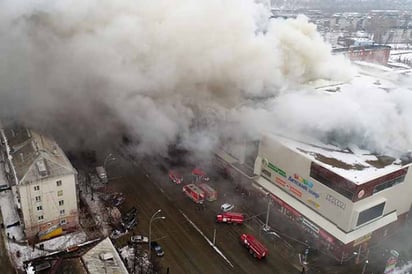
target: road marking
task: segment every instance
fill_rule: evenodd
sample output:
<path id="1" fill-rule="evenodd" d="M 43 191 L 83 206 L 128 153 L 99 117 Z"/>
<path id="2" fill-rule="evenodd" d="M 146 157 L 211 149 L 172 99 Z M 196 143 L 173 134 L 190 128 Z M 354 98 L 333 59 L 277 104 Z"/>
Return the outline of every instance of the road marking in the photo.
<path id="1" fill-rule="evenodd" d="M 220 250 L 213 244 L 211 240 L 207 238 L 204 234 L 189 218 L 179 209 L 180 212 L 191 225 L 195 228 L 208 243 L 211 247 L 212 246 L 217 253 L 233 268 L 234 266 Z"/>

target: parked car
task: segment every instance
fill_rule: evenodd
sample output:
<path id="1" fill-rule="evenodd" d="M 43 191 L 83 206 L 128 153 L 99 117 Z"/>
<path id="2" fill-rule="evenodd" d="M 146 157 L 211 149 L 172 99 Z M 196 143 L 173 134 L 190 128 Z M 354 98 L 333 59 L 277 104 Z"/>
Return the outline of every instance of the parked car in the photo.
<path id="1" fill-rule="evenodd" d="M 233 209 L 234 207 L 235 206 L 229 203 L 225 203 L 221 205 L 221 209 L 223 212 L 227 212 Z"/>
<path id="2" fill-rule="evenodd" d="M 128 222 L 124 223 L 123 224 L 124 227 L 128 230 L 132 230 L 137 224 L 137 218 L 135 217 L 131 219 Z"/>
<path id="3" fill-rule="evenodd" d="M 156 241 L 152 241 L 151 244 L 151 248 L 155 250 L 153 251 L 155 251 L 157 256 L 160 257 L 164 256 L 164 252 L 162 248 Z"/>
<path id="4" fill-rule="evenodd" d="M 183 176 L 177 172 L 176 171 L 170 170 L 168 174 L 169 178 L 170 181 L 176 184 L 181 184 L 183 181 Z"/>
<path id="5" fill-rule="evenodd" d="M 115 228 L 112 232 L 110 236 L 111 239 L 117 239 L 124 235 L 128 233 L 127 229 L 123 228 L 125 227 L 118 226 L 120 227 Z"/>
<path id="6" fill-rule="evenodd" d="M 126 222 L 131 219 L 135 217 L 136 217 L 137 213 L 137 209 L 136 207 L 132 207 L 131 209 L 124 214 L 122 219 L 124 223 L 125 222 Z"/>
<path id="7" fill-rule="evenodd" d="M 148 242 L 148 237 L 140 235 L 136 235 L 131 237 L 131 242 L 134 243 L 148 243 L 149 241 Z"/>

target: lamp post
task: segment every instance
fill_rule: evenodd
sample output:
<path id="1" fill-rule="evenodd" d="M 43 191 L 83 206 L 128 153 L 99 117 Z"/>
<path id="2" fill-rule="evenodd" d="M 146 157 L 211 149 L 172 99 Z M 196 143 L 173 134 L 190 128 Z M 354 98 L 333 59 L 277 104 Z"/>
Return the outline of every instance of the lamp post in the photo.
<path id="1" fill-rule="evenodd" d="M 365 273 L 368 262 L 368 261 L 367 259 L 364 263 L 361 274 L 364 274 Z"/>
<path id="2" fill-rule="evenodd" d="M 271 203 L 271 199 L 269 195 L 267 195 L 268 201 L 267 207 L 266 218 L 265 224 L 263 228 L 264 231 L 269 231 L 269 226 L 268 224 L 269 220 L 269 216 Z"/>
<path id="3" fill-rule="evenodd" d="M 159 216 L 157 217 L 155 216 L 161 212 L 161 209 L 159 209 L 152 215 L 149 224 L 149 235 L 148 239 L 149 241 L 148 254 L 148 258 L 150 262 L 151 254 L 151 226 L 153 221 L 161 219 L 163 220 L 167 218 L 164 216 Z"/>

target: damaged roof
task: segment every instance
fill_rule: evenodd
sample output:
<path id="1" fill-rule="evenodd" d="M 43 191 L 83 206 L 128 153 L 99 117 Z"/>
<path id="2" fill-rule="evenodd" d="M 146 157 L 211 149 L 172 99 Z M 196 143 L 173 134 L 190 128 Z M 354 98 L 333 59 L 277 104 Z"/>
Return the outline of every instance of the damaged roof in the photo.
<path id="1" fill-rule="evenodd" d="M 286 147 L 296 152 L 318 164 L 354 183 L 359 185 L 380 177 L 408 166 L 412 164 L 412 158 L 407 158 L 397 159 L 390 156 L 373 154 L 369 151 L 361 149 L 355 146 L 343 149 L 337 146 L 330 144 L 325 144 L 319 141 L 312 140 L 304 142 L 277 135 L 271 135 L 273 138 Z"/>

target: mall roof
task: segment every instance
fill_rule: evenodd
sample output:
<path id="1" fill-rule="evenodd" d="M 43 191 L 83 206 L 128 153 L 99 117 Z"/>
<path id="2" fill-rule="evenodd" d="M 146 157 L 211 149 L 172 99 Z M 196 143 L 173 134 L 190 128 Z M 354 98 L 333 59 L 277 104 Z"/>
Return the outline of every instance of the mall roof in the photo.
<path id="1" fill-rule="evenodd" d="M 310 141 L 306 140 L 305 142 L 300 141 L 278 135 L 268 134 L 272 138 L 291 150 L 296 152 L 335 173 L 358 185 L 365 183 L 400 169 L 407 165 L 411 165 L 411 158 L 402 161 L 389 156 L 373 154 L 369 151 L 361 149 L 355 146 L 343 149 L 337 146 L 330 144 L 325 144 L 317 140 Z"/>

